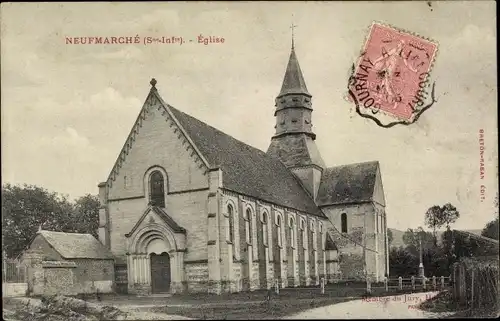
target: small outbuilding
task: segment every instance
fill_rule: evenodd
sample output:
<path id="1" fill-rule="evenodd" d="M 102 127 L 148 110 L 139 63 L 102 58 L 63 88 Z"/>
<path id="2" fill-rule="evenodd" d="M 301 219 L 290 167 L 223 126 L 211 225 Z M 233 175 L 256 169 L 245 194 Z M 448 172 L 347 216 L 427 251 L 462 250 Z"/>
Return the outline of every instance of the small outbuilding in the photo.
<path id="1" fill-rule="evenodd" d="M 107 293 L 113 291 L 114 273 L 114 257 L 111 252 L 100 243 L 95 237 L 90 234 L 70 233 L 39 230 L 29 246 L 27 251 L 34 250 L 38 252 L 43 256 L 42 260 L 48 263 L 47 261 L 57 261 L 61 262 L 74 263 L 73 274 L 73 285 L 77 293 L 96 293 L 94 292 Z"/>

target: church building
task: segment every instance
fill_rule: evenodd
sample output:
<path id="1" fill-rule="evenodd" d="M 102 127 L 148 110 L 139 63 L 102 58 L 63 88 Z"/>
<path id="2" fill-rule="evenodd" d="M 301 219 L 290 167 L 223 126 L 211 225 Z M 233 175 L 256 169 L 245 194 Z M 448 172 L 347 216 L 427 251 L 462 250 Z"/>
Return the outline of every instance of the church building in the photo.
<path id="1" fill-rule="evenodd" d="M 330 167 L 326 166 L 316 145 L 312 122 L 312 96 L 308 91 L 293 45 L 280 92 L 275 100 L 275 133 L 266 152 L 250 146 L 173 107 L 163 100 L 156 87 L 156 80 L 152 79 L 149 94 L 106 181 L 99 184 L 100 209 L 99 216 L 99 239 L 115 256 L 115 286 L 136 294 L 194 292 L 224 293 L 269 288 L 277 283 L 282 287 L 315 286 L 324 278 L 328 283 L 343 280 L 365 280 L 380 281 L 388 272 L 387 222 L 380 167 L 377 161 Z"/>

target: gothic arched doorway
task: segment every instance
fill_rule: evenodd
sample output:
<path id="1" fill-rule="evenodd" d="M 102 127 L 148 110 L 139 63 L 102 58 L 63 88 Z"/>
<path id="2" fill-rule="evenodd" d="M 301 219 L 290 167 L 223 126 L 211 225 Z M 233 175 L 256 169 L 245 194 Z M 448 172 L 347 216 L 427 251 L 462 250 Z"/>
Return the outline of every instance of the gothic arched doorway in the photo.
<path id="1" fill-rule="evenodd" d="M 152 293 L 164 293 L 170 291 L 171 275 L 170 260 L 170 256 L 165 252 L 161 253 L 163 254 L 158 255 L 154 253 L 150 254 L 151 264 L 151 279 Z"/>

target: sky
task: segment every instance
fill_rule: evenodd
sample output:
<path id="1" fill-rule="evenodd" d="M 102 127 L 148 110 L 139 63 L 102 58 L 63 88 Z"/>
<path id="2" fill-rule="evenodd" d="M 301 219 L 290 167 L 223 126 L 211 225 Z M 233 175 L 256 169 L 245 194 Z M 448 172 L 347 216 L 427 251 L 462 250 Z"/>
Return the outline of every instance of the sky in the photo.
<path id="1" fill-rule="evenodd" d="M 97 184 L 106 179 L 149 91 L 151 77 L 156 79 L 159 93 L 167 103 L 265 152 L 274 133 L 274 100 L 279 92 L 290 53 L 291 23 L 295 23 L 295 50 L 309 91 L 313 96 L 313 129 L 317 136 L 316 143 L 327 166 L 379 160 L 387 206 L 388 227 L 404 230 L 424 225 L 424 214 L 429 207 L 451 202 L 462 215 L 453 227 L 461 229 L 480 229 L 495 216 L 494 197 L 498 195 L 497 102 L 495 1 L 399 2 L 350 2 L 335 2 L 139 3 L 1 3 L 1 116 L 2 183 L 38 185 L 74 198 L 90 193 L 97 194 Z M 436 83 L 436 103 L 413 124 L 385 129 L 355 113 L 353 104 L 344 98 L 351 66 L 357 60 L 372 21 L 378 21 L 436 41 L 439 47 L 430 78 Z M 66 37 L 184 37 L 185 44 L 147 44 L 73 45 L 65 43 Z M 480 177 L 479 130 L 484 130 L 484 179 Z M 199 35 L 225 38 L 224 43 L 205 45 L 196 43 Z M 480 192 L 480 185 L 485 185 L 483 201 Z"/>

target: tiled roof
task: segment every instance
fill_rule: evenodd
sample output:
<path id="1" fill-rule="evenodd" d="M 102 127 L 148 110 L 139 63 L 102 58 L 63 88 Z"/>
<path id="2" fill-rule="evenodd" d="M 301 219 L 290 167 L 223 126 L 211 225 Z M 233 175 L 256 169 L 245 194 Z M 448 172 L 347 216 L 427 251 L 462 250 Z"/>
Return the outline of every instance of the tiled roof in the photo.
<path id="1" fill-rule="evenodd" d="M 322 168 L 326 167 L 316 146 L 311 139 L 310 139 L 304 134 L 299 135 L 289 135 L 272 138 L 271 143 L 268 149 L 267 154 L 280 160 L 284 164 L 289 167 L 295 167 L 311 165 L 316 165 Z"/>
<path id="2" fill-rule="evenodd" d="M 369 162 L 339 166 L 324 169 L 317 197 L 317 202 L 319 206 L 334 205 L 339 204 L 364 202 L 372 200 L 376 179 L 378 169 L 379 165 L 377 161 Z"/>
<path id="3" fill-rule="evenodd" d="M 294 49 L 292 48 L 284 78 L 281 90 L 278 97 L 288 94 L 305 94 L 310 96 L 306 86 L 305 81 L 296 56 Z"/>
<path id="4" fill-rule="evenodd" d="M 269 156 L 264 152 L 248 145 L 172 107 L 167 105 L 197 147 L 212 167 L 220 167 L 223 172 L 223 186 L 229 190 L 269 202 L 278 205 L 294 209 L 315 215 L 323 216 L 311 197 L 307 193 L 294 175 L 279 161 Z"/>
<path id="5" fill-rule="evenodd" d="M 88 234 L 57 232 L 43 230 L 38 232 L 64 259 L 81 259 L 85 258 L 92 259 L 112 259 L 114 258 L 111 252 L 107 249 L 93 236 Z"/>

